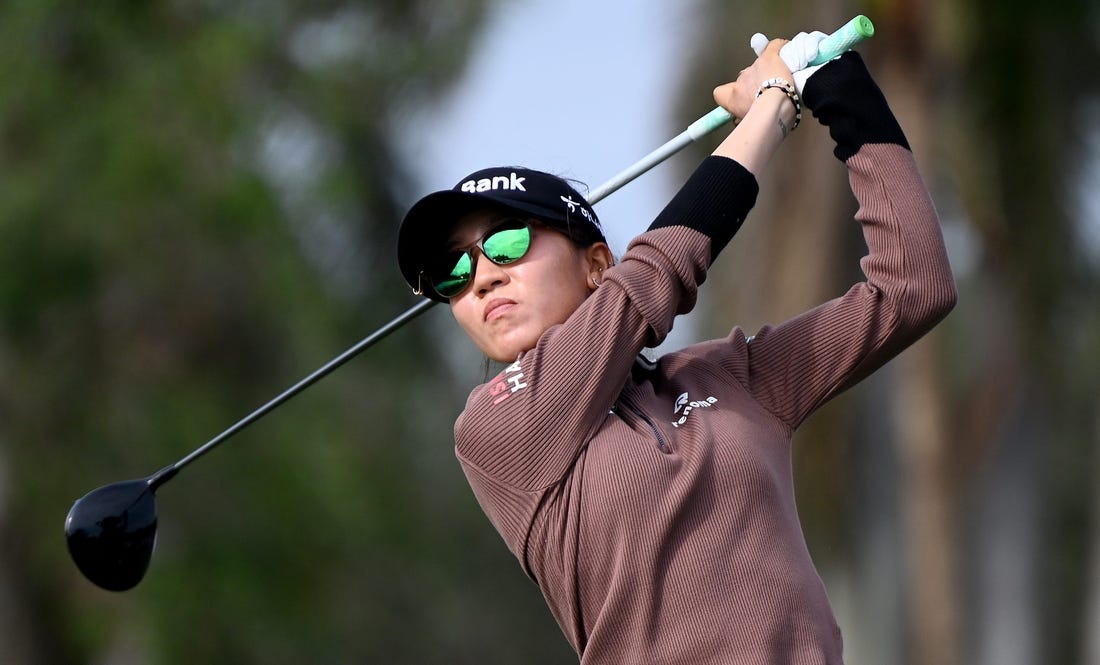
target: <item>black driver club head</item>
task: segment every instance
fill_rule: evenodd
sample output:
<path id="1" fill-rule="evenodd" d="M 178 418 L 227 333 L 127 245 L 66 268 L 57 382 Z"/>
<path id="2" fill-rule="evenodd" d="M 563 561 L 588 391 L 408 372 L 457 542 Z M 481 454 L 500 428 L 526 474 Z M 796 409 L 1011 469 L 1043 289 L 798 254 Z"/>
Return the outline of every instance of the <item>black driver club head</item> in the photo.
<path id="1" fill-rule="evenodd" d="M 113 591 L 124 591 L 138 585 L 147 570 L 155 545 L 157 521 L 156 498 L 149 478 L 118 482 L 95 489 L 76 501 L 69 512 L 65 522 L 65 534 L 69 551 L 74 562 L 87 579 L 102 588 Z"/>

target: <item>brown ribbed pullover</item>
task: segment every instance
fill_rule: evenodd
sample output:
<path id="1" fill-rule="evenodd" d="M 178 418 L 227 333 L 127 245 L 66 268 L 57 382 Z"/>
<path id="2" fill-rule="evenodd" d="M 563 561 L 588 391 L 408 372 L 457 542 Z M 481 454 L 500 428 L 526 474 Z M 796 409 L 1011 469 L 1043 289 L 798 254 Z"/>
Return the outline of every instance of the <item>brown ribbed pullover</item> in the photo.
<path id="1" fill-rule="evenodd" d="M 548 329 L 536 345 L 492 381 L 475 389 L 456 424 L 456 452 L 478 501 L 524 569 L 540 587 L 556 620 L 584 664 L 730 663 L 762 665 L 842 663 L 842 640 L 822 583 L 807 550 L 796 509 L 791 466 L 792 433 L 816 408 L 896 355 L 947 315 L 956 297 L 936 214 L 899 127 L 857 55 L 849 54 L 819 70 L 807 85 L 805 100 L 837 141 L 836 155 L 846 164 L 869 254 L 861 262 L 866 279 L 836 299 L 750 338 L 738 327 L 726 337 L 666 355 L 653 367 L 635 363 L 640 349 L 664 339 L 676 314 L 689 311 L 714 255 L 728 242 L 755 201 L 756 180 L 735 161 L 709 157 L 647 231 L 636 239 L 599 287 L 565 324 Z"/>

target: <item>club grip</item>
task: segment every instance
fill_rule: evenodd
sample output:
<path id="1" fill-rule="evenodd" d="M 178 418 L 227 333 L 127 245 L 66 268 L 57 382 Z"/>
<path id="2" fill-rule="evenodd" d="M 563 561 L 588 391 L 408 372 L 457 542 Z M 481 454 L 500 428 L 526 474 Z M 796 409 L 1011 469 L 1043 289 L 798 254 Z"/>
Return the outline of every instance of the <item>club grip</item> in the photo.
<path id="1" fill-rule="evenodd" d="M 819 45 L 819 55 L 809 65 L 822 64 L 843 53 L 874 34 L 874 25 L 865 15 L 858 15 L 821 41 Z M 695 141 L 732 120 L 729 114 L 723 107 L 718 107 L 694 122 L 685 130 L 684 135 L 691 141 Z"/>
<path id="2" fill-rule="evenodd" d="M 828 61 L 850 49 L 860 42 L 874 35 L 874 27 L 870 19 L 863 15 L 858 15 L 839 29 L 828 36 L 819 43 L 819 56 L 810 62 L 810 66 L 822 64 Z"/>

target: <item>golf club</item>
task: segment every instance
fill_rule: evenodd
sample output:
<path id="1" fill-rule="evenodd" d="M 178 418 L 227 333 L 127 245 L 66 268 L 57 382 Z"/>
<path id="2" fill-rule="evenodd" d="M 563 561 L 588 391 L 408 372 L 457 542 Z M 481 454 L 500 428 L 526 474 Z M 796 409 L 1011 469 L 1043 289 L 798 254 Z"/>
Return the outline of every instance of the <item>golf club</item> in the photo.
<path id="1" fill-rule="evenodd" d="M 137 585 L 145 575 L 155 547 L 157 523 L 155 491 L 186 466 L 433 306 L 435 301 L 425 299 L 295 384 L 174 464 L 164 468 L 149 477 L 113 483 L 91 491 L 74 503 L 65 520 L 65 535 L 71 558 L 86 578 L 101 588 L 113 591 L 125 591 Z M 592 192 L 587 201 L 593 205 L 698 139 L 730 121 L 730 114 L 719 106 L 693 123 L 682 133 L 615 176 Z M 812 64 L 820 64 L 842 53 L 873 34 L 873 26 L 865 16 L 858 16 L 821 42 L 819 56 Z"/>

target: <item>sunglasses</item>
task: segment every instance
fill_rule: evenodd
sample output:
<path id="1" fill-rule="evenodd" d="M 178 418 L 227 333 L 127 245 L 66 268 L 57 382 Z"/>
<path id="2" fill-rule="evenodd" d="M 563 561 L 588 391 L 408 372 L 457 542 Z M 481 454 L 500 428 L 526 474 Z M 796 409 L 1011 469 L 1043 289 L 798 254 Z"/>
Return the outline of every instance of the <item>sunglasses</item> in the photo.
<path id="1" fill-rule="evenodd" d="M 449 250 L 436 263 L 436 267 L 427 271 L 428 284 L 436 293 L 445 298 L 452 298 L 463 292 L 473 279 L 477 262 L 473 249 L 479 249 L 484 256 L 497 265 L 507 265 L 515 262 L 524 257 L 530 248 L 532 235 L 530 222 L 519 219 L 505 219 L 493 227 L 475 244 L 466 248 Z"/>

